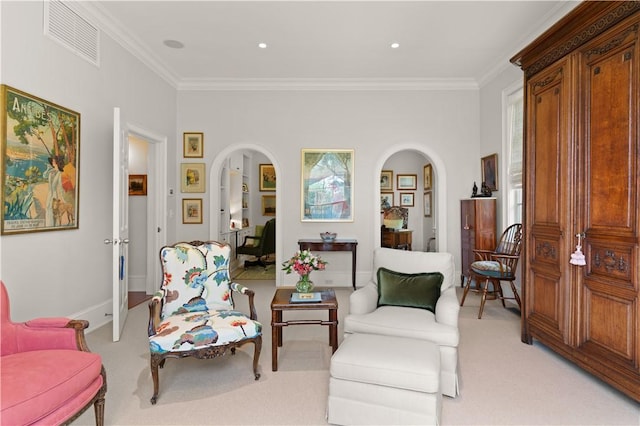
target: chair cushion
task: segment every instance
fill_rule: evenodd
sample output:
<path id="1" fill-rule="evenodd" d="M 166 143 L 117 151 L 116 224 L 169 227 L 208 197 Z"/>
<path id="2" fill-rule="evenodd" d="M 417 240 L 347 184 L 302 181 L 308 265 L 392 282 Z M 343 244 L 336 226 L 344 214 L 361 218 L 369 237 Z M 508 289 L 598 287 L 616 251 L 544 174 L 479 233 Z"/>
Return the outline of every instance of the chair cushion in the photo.
<path id="1" fill-rule="evenodd" d="M 511 268 L 507 265 L 502 264 L 497 261 L 476 261 L 471 264 L 471 268 L 473 272 L 484 275 L 492 277 L 503 277 L 511 275 Z M 504 271 L 504 273 L 501 273 L 501 266 Z"/>
<path id="2" fill-rule="evenodd" d="M 388 336 L 365 334 L 353 334 L 346 338 L 332 357 L 330 364 L 330 377 L 348 381 L 353 381 L 429 393 L 440 393 L 440 351 L 437 345 L 429 341 Z"/>
<path id="3" fill-rule="evenodd" d="M 390 305 L 395 306 L 401 306 L 426 309 L 434 313 L 436 304 L 440 295 L 440 289 L 444 276 L 439 272 L 430 272 L 410 274 L 397 272 L 382 267 L 377 270 L 378 288 L 378 306 Z"/>
<path id="4" fill-rule="evenodd" d="M 254 236 L 257 237 L 261 237 L 263 233 L 264 225 L 256 225 L 255 228 Z M 260 244 L 260 239 L 253 239 L 249 241 L 248 240 L 247 245 L 258 247 Z"/>
<path id="5" fill-rule="evenodd" d="M 149 337 L 150 347 L 151 352 L 178 352 L 204 348 L 210 346 L 218 346 L 255 337 L 261 333 L 262 325 L 257 321 L 252 320 L 242 313 L 237 311 L 229 310 L 218 311 L 214 310 L 207 310 L 199 312 L 186 312 L 170 316 L 161 322 L 155 335 Z"/>
<path id="6" fill-rule="evenodd" d="M 209 242 L 197 247 L 187 243 L 180 243 L 162 248 L 160 254 L 163 276 L 162 289 L 166 295 L 162 312 L 163 319 L 176 313 L 189 312 L 199 312 L 211 309 L 229 309 L 233 307 L 233 302 L 229 288 L 229 268 L 230 246 L 213 242 Z"/>
<path id="7" fill-rule="evenodd" d="M 364 314 L 351 314 L 346 316 L 344 322 L 344 333 L 357 333 L 404 337 L 430 341 L 439 345 L 457 347 L 459 343 L 459 332 L 457 328 L 436 322 L 434 314 L 426 309 L 422 309 L 393 306 L 381 306 L 370 313 Z"/>
<path id="8" fill-rule="evenodd" d="M 86 398 L 75 398 L 90 388 L 94 388 L 91 398 L 102 385 L 101 371 L 102 363 L 100 355 L 76 350 L 39 350 L 18 353 L 0 357 L 0 368 L 3 372 L 0 376 L 1 400 L 0 418 L 3 424 L 27 424 L 38 423 L 61 407 L 71 413 L 76 412 L 87 403 Z"/>

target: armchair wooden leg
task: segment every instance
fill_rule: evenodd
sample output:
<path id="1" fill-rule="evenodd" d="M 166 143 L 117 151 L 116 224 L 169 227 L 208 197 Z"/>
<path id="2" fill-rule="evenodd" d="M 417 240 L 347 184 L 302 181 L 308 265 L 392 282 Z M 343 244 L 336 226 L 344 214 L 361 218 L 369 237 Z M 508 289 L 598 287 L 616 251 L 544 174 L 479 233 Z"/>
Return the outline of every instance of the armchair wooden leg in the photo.
<path id="1" fill-rule="evenodd" d="M 482 295 L 481 298 L 481 302 L 479 310 L 478 319 L 481 319 L 483 313 L 484 307 L 486 301 L 488 290 L 489 281 L 488 279 L 484 281 L 484 286 L 483 288 L 481 284 Z"/>
<path id="2" fill-rule="evenodd" d="M 94 410 L 95 416 L 96 426 L 103 426 L 104 424 L 104 413 L 105 399 L 104 394 L 94 402 Z"/>
<path id="3" fill-rule="evenodd" d="M 255 380 L 259 379 L 261 375 L 258 371 L 258 364 L 259 358 L 261 351 L 262 341 L 262 337 L 263 336 L 259 335 L 254 342 L 254 350 L 253 365 L 253 369 Z"/>
<path id="4" fill-rule="evenodd" d="M 497 297 L 499 297 L 501 301 L 504 308 L 506 308 L 505 300 L 502 289 L 501 285 L 501 281 L 497 280 L 495 281 L 493 281 L 494 289 L 497 293 Z"/>
<path id="5" fill-rule="evenodd" d="M 510 283 L 513 294 L 516 301 L 520 310 L 522 309 L 521 306 L 521 301 L 518 293 L 514 283 L 512 280 Z"/>
<path id="6" fill-rule="evenodd" d="M 153 355 L 151 355 L 150 366 L 153 382 L 153 395 L 150 401 L 152 405 L 155 405 L 157 401 L 159 390 L 159 377 L 158 370 L 159 364 L 164 365 L 164 359 L 159 360 Z"/>

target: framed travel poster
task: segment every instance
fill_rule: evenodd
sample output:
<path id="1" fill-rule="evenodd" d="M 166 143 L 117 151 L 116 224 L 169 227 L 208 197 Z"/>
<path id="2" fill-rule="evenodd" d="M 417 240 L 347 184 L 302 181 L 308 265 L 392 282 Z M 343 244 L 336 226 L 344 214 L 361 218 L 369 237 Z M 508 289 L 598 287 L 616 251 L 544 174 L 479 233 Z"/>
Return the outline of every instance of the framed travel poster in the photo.
<path id="1" fill-rule="evenodd" d="M 1 168 L 3 213 L 1 227 L 1 234 L 77 229 L 79 216 L 79 183 L 80 114 L 71 110 L 8 86 L 2 84 L 0 96 L 2 105 L 2 155 Z"/>

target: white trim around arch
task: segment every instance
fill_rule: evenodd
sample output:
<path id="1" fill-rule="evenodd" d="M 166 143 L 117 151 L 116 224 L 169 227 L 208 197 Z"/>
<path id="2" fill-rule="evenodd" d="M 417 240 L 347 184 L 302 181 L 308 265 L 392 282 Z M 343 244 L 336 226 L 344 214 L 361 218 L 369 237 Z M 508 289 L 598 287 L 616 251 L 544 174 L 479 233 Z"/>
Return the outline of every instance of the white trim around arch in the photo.
<path id="1" fill-rule="evenodd" d="M 438 154 L 434 152 L 428 147 L 422 144 L 409 142 L 407 143 L 395 144 L 381 155 L 373 170 L 372 181 L 376 183 L 376 188 L 372 202 L 372 211 L 378 211 L 380 207 L 380 174 L 386 161 L 393 155 L 402 151 L 415 151 L 424 155 L 430 159 L 433 166 L 434 180 L 433 180 L 436 185 L 436 209 L 434 210 L 437 235 L 436 240 L 437 246 L 437 250 L 442 252 L 447 251 L 447 215 L 443 213 L 447 211 L 447 178 L 444 163 Z M 380 215 L 376 215 L 373 223 L 374 247 L 381 247 L 381 235 L 379 231 L 381 226 L 380 219 Z"/>

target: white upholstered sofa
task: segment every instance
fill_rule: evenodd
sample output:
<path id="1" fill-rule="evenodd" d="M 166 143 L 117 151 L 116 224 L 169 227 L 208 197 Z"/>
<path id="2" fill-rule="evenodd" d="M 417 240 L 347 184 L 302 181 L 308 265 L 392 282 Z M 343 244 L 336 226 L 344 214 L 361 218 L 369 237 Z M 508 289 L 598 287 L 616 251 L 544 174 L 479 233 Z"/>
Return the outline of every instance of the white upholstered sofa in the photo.
<path id="1" fill-rule="evenodd" d="M 352 293 L 350 297 L 350 310 L 344 321 L 345 338 L 354 333 L 358 333 L 395 336 L 426 340 L 437 344 L 440 349 L 441 374 L 440 381 L 442 394 L 455 398 L 458 394 L 458 354 L 459 332 L 458 325 L 459 303 L 457 298 L 454 279 L 455 269 L 453 257 L 450 253 L 435 252 L 414 252 L 383 248 L 379 248 L 374 251 L 372 280 L 363 287 Z M 429 272 L 441 272 L 444 277 L 441 286 L 441 293 L 435 307 L 435 314 L 426 309 L 395 306 L 378 306 L 377 271 L 381 267 L 398 272 L 410 274 Z"/>

